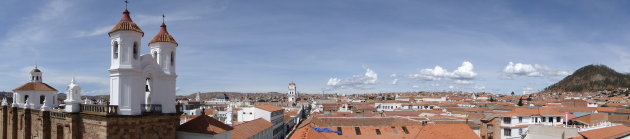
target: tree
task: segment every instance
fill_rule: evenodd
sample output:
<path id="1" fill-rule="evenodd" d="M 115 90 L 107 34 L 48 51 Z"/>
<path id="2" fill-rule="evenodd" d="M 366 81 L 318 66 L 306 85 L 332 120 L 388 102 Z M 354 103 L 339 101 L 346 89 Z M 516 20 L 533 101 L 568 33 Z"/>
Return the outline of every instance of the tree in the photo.
<path id="1" fill-rule="evenodd" d="M 520 98 L 517 105 L 519 106 L 523 106 L 522 98 L 521 100 Z"/>

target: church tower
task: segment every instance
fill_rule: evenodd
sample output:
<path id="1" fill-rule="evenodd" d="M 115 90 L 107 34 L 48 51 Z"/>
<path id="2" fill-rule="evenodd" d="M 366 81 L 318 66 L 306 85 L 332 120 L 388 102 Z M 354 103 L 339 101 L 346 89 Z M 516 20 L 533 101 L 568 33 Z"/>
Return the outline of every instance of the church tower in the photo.
<path id="1" fill-rule="evenodd" d="M 296 90 L 296 86 L 294 82 L 292 81 L 289 85 L 288 89 L 289 89 L 287 96 L 288 97 L 288 101 L 291 102 L 296 102 L 296 98 L 298 95 Z"/>
<path id="2" fill-rule="evenodd" d="M 111 40 L 111 65 L 109 70 L 110 74 L 110 105 L 118 105 L 118 114 L 125 115 L 141 115 L 141 106 L 144 95 L 144 83 L 142 78 L 142 74 L 140 55 L 140 45 L 144 32 L 132 21 L 129 10 L 124 10 L 121 20 L 113 27 L 109 33 Z"/>
<path id="3" fill-rule="evenodd" d="M 160 27 L 160 31 L 149 43 L 149 48 L 150 46 L 152 56 L 155 58 L 157 62 L 160 67 L 166 74 L 176 76 L 175 69 L 175 64 L 176 48 L 178 44 L 175 40 L 168 32 L 165 24 L 164 21 Z"/>
<path id="4" fill-rule="evenodd" d="M 157 71 L 154 72 L 160 72 L 160 77 L 147 77 L 150 78 L 156 78 L 153 82 L 156 91 L 152 104 L 160 104 L 163 106 L 161 110 L 165 113 L 174 113 L 175 111 L 174 104 L 175 106 L 176 90 L 176 81 L 177 75 L 175 71 L 176 63 L 176 48 L 178 44 L 172 36 L 168 33 L 166 24 L 164 22 L 164 14 L 163 16 L 163 21 L 160 27 L 160 30 L 153 38 L 148 44 L 150 48 L 151 55 L 150 55 L 157 64 Z"/>

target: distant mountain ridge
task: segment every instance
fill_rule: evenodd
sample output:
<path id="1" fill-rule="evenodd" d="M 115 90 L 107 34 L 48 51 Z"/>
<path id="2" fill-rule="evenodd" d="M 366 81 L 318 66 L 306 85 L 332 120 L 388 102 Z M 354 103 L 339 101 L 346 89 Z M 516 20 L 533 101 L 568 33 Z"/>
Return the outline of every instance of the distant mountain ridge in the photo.
<path id="1" fill-rule="evenodd" d="M 590 92 L 606 90 L 613 90 L 621 87 L 626 88 L 630 87 L 630 75 L 620 73 L 604 65 L 587 65 L 577 70 L 572 74 L 566 77 L 562 80 L 546 88 L 545 87 L 545 92 Z"/>

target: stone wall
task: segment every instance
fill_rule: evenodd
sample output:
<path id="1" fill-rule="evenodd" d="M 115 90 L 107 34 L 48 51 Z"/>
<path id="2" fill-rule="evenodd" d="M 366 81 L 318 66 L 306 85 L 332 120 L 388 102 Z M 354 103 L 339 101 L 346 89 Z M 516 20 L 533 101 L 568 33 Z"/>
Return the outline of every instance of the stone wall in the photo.
<path id="1" fill-rule="evenodd" d="M 107 136 L 109 138 L 126 138 L 149 139 L 154 139 L 158 138 L 169 139 L 176 139 L 176 130 L 179 125 L 179 116 L 176 114 L 156 114 L 154 115 L 132 116 L 122 116 L 108 117 L 107 120 L 108 125 Z"/>
<path id="2" fill-rule="evenodd" d="M 176 138 L 176 130 L 179 125 L 179 116 L 176 114 L 150 114 L 138 116 L 108 115 L 103 115 L 83 113 L 75 113 L 55 112 L 34 110 L 4 106 L 0 106 L 0 139 L 94 139 L 127 138 L 150 139 L 172 139 Z"/>

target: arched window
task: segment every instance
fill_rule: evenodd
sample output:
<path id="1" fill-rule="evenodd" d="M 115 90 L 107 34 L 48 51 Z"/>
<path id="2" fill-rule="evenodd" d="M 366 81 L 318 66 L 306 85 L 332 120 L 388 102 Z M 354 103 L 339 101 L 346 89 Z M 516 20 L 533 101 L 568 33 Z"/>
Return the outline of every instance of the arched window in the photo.
<path id="1" fill-rule="evenodd" d="M 133 47 L 133 55 L 134 59 L 137 59 L 138 57 L 138 50 L 139 52 L 137 42 L 134 42 Z"/>
<path id="2" fill-rule="evenodd" d="M 27 99 L 28 101 L 29 95 L 25 95 L 24 100 L 24 102 L 25 104 Z"/>
<path id="3" fill-rule="evenodd" d="M 175 56 L 174 52 L 171 52 L 170 58 L 170 62 L 171 66 L 174 66 L 175 62 Z"/>
<path id="4" fill-rule="evenodd" d="M 150 92 L 151 91 L 150 86 L 150 81 L 151 79 L 150 78 L 146 78 L 145 90 L 146 92 Z"/>
<path id="5" fill-rule="evenodd" d="M 157 60 L 158 53 L 156 52 L 158 51 L 154 51 L 153 53 L 153 57 Z"/>
<path id="6" fill-rule="evenodd" d="M 45 97 L 46 96 L 42 95 L 40 97 L 40 104 L 44 104 Z"/>
<path id="7" fill-rule="evenodd" d="M 113 56 L 116 60 L 118 57 L 118 52 L 119 54 L 118 50 L 118 46 L 119 48 L 118 43 L 116 40 L 113 45 Z"/>

